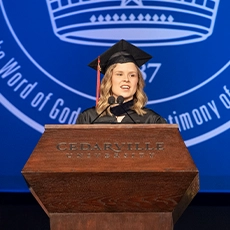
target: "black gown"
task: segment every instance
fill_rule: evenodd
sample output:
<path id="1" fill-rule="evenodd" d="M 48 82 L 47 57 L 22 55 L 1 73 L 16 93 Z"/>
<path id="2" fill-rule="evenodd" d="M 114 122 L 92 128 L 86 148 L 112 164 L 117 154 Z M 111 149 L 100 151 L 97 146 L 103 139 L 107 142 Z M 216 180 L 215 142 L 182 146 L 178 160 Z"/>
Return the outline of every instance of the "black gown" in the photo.
<path id="1" fill-rule="evenodd" d="M 133 105 L 133 101 L 130 101 L 114 107 L 109 108 L 112 114 L 112 116 L 108 115 L 98 117 L 95 107 L 94 107 L 87 109 L 80 114 L 79 115 L 77 119 L 76 124 L 91 124 L 92 122 L 95 124 L 117 124 L 115 123 L 124 124 L 130 124 L 134 123 L 141 124 L 162 124 L 166 123 L 166 120 L 158 114 L 152 110 L 147 108 L 143 108 L 146 112 L 147 113 L 142 116 L 137 114 L 134 110 L 133 110 L 129 108 Z M 124 114 L 124 118 L 120 121 L 122 122 L 117 122 L 117 120 L 116 116 L 123 116 Z"/>

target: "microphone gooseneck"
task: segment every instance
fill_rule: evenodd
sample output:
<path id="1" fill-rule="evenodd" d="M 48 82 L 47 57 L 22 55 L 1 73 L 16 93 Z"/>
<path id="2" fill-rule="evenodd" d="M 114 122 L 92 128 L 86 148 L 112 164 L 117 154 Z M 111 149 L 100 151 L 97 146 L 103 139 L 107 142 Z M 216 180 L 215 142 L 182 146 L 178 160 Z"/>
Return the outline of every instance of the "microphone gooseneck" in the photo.
<path id="1" fill-rule="evenodd" d="M 134 124 L 136 124 L 136 122 L 134 120 L 129 114 L 123 106 L 124 105 L 122 105 L 124 101 L 124 97 L 120 95 L 120 96 L 117 97 L 117 102 L 122 109 L 125 113 L 126 114 L 127 114 L 130 119 L 131 119 Z"/>
<path id="2" fill-rule="evenodd" d="M 113 104 L 115 104 L 115 97 L 114 96 L 110 96 L 108 99 L 108 101 L 109 105 L 94 119 L 90 124 L 93 124 L 106 110 Z"/>

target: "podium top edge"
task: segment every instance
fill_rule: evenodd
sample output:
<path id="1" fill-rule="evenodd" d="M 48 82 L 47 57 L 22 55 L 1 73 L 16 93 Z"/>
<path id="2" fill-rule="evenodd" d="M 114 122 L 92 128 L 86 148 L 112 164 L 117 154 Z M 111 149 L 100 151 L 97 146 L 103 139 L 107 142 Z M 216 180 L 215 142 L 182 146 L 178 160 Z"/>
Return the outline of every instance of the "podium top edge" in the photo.
<path id="1" fill-rule="evenodd" d="M 46 130 L 49 129 L 84 129 L 84 128 L 89 129 L 114 129 L 127 128 L 125 129 L 134 128 L 149 128 L 160 129 L 164 128 L 171 129 L 178 129 L 178 125 L 176 124 L 61 124 L 45 124 L 45 128 Z"/>

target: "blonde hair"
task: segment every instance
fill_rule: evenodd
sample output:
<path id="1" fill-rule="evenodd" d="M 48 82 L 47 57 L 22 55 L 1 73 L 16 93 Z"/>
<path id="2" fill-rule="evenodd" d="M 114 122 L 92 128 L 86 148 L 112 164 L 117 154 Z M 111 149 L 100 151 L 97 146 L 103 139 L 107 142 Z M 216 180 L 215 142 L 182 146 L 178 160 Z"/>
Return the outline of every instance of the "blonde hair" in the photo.
<path id="1" fill-rule="evenodd" d="M 109 105 L 108 103 L 108 99 L 112 94 L 112 77 L 113 71 L 117 64 L 112 64 L 114 65 L 109 66 L 102 80 L 100 90 L 100 96 L 97 107 L 96 108 L 97 113 L 99 114 Z M 138 73 L 138 79 L 137 88 L 136 92 L 133 97 L 134 101 L 134 105 L 130 108 L 133 110 L 139 115 L 143 115 L 147 113 L 143 109 L 143 108 L 147 102 L 147 97 L 143 89 L 144 89 L 145 83 L 141 73 L 140 69 L 136 66 Z M 108 114 L 112 116 L 112 112 L 111 114 L 110 109 L 109 107 L 106 112 L 101 115 L 103 116 L 107 114 Z"/>

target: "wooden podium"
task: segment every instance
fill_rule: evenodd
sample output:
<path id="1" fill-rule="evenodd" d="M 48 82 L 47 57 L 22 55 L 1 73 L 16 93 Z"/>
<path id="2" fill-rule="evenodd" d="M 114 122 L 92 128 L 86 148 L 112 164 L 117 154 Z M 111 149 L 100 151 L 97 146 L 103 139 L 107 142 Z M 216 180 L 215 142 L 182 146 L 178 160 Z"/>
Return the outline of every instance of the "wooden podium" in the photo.
<path id="1" fill-rule="evenodd" d="M 198 171 L 180 135 L 177 125 L 155 124 L 96 124 L 92 125 L 45 125 L 45 131 L 23 169 L 22 173 L 33 195 L 50 218 L 50 226 L 52 230 L 72 230 L 78 229 L 89 230 L 93 229 L 102 230 L 172 230 L 175 223 L 197 193 L 199 189 Z"/>

